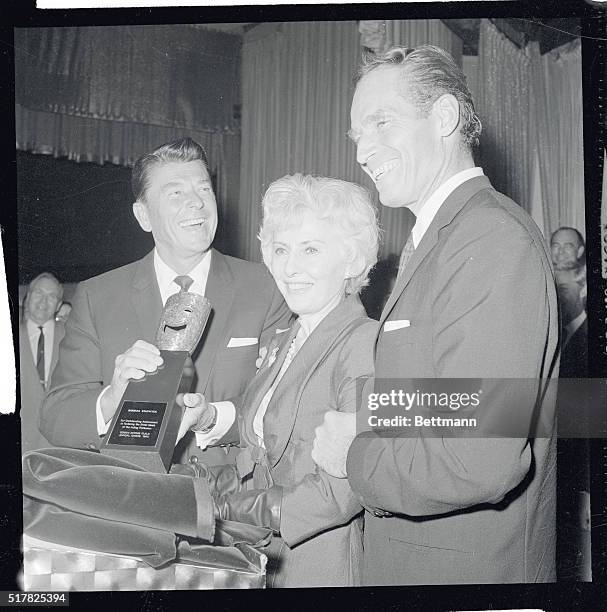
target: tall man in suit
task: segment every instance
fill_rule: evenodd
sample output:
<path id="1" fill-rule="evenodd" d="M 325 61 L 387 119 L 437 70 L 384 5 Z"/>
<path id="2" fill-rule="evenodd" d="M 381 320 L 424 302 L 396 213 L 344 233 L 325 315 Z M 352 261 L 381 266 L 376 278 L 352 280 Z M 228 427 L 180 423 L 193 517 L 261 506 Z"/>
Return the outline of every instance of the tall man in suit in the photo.
<path id="1" fill-rule="evenodd" d="M 424 46 L 414 50 L 394 48 L 382 56 L 369 58 L 362 68 L 351 107 L 351 135 L 357 147 L 357 160 L 374 181 L 383 206 L 410 208 L 417 220 L 402 255 L 399 276 L 383 311 L 375 347 L 375 379 L 433 379 L 482 378 L 485 385 L 498 378 L 533 379 L 533 388 L 519 414 L 529 423 L 543 423 L 543 437 L 534 438 L 531 426 L 521 438 L 446 437 L 440 431 L 418 428 L 416 436 L 385 437 L 371 431 L 357 436 L 353 416 L 329 411 L 318 430 L 312 455 L 318 465 L 334 476 L 346 477 L 365 508 L 364 584 L 431 584 L 553 581 L 555 533 L 555 445 L 553 395 L 542 404 L 545 383 L 558 367 L 558 314 L 555 287 L 547 245 L 531 218 L 511 200 L 494 190 L 481 168 L 475 166 L 471 151 L 482 129 L 462 72 L 448 53 L 436 47 Z M 508 385 L 494 383 L 475 413 L 481 425 L 508 410 Z"/>
<path id="2" fill-rule="evenodd" d="M 58 347 L 64 335 L 64 324 L 54 319 L 62 300 L 63 288 L 55 276 L 48 272 L 43 272 L 30 282 L 24 301 L 19 330 L 20 355 L 21 429 L 22 452 L 52 446 L 40 432 L 38 428 L 39 413 L 51 375 L 57 363 Z"/>
<path id="3" fill-rule="evenodd" d="M 107 430 L 128 382 L 155 371 L 162 363 L 158 348 L 153 343 L 165 300 L 182 288 L 204 295 L 210 300 L 213 310 L 202 339 L 193 356 L 196 372 L 195 390 L 211 397 L 233 397 L 239 395 L 255 372 L 260 349 L 279 331 L 289 327 L 290 314 L 272 279 L 264 266 L 226 256 L 211 247 L 217 225 L 217 207 L 209 175 L 206 154 L 199 144 L 187 137 L 164 145 L 138 160 L 133 169 L 132 186 L 135 197 L 133 212 L 142 229 L 153 234 L 155 248 L 141 260 L 80 283 L 75 294 L 50 392 L 42 410 L 40 429 L 56 445 L 96 449 Z M 208 464 L 225 463 L 227 455 L 219 448 L 202 451 L 196 444 L 191 432 L 182 439 L 173 456 L 174 462 L 203 461 Z"/>

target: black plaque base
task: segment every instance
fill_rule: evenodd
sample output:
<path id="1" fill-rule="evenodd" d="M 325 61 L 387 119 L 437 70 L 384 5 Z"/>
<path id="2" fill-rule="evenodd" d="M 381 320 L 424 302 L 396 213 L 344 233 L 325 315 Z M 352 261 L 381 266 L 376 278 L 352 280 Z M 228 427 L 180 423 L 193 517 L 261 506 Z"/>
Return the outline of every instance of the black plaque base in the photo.
<path id="1" fill-rule="evenodd" d="M 149 471 L 166 474 L 170 468 L 182 414 L 182 408 L 176 404 L 175 399 L 178 393 L 188 392 L 192 377 L 184 376 L 184 366 L 189 357 L 188 351 L 160 351 L 164 363 L 155 373 L 147 375 L 142 380 L 130 381 L 113 418 L 107 433 L 100 446 L 100 452 L 135 464 Z"/>

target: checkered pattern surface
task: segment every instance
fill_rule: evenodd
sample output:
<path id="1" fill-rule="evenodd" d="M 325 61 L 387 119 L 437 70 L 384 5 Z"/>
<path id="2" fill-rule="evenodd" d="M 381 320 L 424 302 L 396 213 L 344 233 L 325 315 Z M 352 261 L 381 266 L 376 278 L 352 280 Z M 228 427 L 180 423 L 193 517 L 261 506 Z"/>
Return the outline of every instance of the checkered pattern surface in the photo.
<path id="1" fill-rule="evenodd" d="M 68 549 L 38 540 L 33 541 L 24 539 L 23 591 L 108 591 L 131 590 L 189 590 L 265 588 L 265 578 L 266 556 L 249 546 L 244 545 L 240 548 L 250 563 L 250 571 L 220 569 L 182 563 L 175 563 L 156 569 L 133 557 L 110 555 L 74 549 Z"/>

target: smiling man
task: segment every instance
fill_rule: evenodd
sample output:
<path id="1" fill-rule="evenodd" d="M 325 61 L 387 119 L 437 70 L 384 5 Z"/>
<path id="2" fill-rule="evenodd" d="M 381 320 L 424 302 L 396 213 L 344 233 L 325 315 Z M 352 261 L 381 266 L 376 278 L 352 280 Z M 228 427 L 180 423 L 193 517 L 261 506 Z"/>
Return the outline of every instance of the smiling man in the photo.
<path id="1" fill-rule="evenodd" d="M 163 305 L 169 296 L 180 290 L 186 277 L 186 290 L 206 296 L 211 303 L 213 310 L 198 350 L 193 354 L 196 371 L 195 390 L 214 397 L 233 397 L 239 395 L 255 372 L 259 351 L 278 330 L 287 328 L 290 313 L 265 267 L 221 254 L 211 246 L 217 226 L 217 206 L 209 175 L 205 150 L 188 137 L 164 145 L 139 159 L 133 168 L 132 185 L 134 196 L 133 212 L 142 230 L 152 233 L 156 247 L 141 260 L 83 282 L 77 288 L 49 395 L 42 409 L 40 429 L 54 445 L 97 449 L 129 381 L 156 370 L 162 362 L 158 349 L 153 344 Z M 220 449 L 202 450 L 195 445 L 193 434 L 188 434 L 176 447 L 174 462 L 201 461 L 211 464 L 226 462 L 226 454 Z"/>
<path id="2" fill-rule="evenodd" d="M 312 458 L 332 476 L 345 477 L 365 508 L 364 581 L 366 585 L 533 582 L 554 581 L 556 440 L 552 396 L 544 397 L 547 381 L 557 373 L 558 317 L 555 287 L 547 245 L 537 227 L 521 207 L 496 190 L 473 160 L 472 150 L 482 130 L 463 73 L 450 55 L 438 47 L 425 46 L 415 49 L 393 48 L 382 56 L 372 57 L 362 66 L 351 109 L 351 136 L 356 145 L 358 162 L 374 181 L 383 206 L 410 208 L 417 220 L 401 256 L 399 274 L 381 316 L 375 347 L 375 377 L 403 385 L 412 379 L 483 379 L 489 393 L 474 414 L 481 425 L 508 412 L 508 387 L 491 379 L 537 379 L 520 409 L 519 438 L 442 436 L 440 432 L 419 429 L 416 436 L 356 435 L 355 419 L 350 414 L 328 411 L 323 425 L 317 428 Z M 543 437 L 536 437 L 529 423 L 543 422 Z"/>
<path id="3" fill-rule="evenodd" d="M 20 349 L 20 378 L 21 406 L 20 411 L 22 452 L 51 446 L 38 430 L 39 411 L 45 395 L 49 380 L 57 362 L 58 346 L 64 334 L 64 322 L 54 319 L 62 300 L 63 288 L 54 275 L 45 271 L 30 282 L 24 301 L 19 331 Z"/>

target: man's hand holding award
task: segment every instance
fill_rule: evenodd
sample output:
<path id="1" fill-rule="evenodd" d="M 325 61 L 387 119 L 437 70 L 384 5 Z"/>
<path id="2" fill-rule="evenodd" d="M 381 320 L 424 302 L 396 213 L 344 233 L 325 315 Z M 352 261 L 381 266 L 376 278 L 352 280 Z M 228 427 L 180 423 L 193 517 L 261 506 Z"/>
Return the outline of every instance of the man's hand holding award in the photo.
<path id="1" fill-rule="evenodd" d="M 183 410 L 176 402 L 177 394 L 190 392 L 195 372 L 191 356 L 200 340 L 211 311 L 211 304 L 205 297 L 186 291 L 192 280 L 187 277 L 178 277 L 191 281 L 182 283 L 182 290 L 170 296 L 167 300 L 156 336 L 156 346 L 142 341 L 137 342 L 122 357 L 122 369 L 117 365 L 116 372 L 121 372 L 122 380 L 113 380 L 107 394 L 119 392 L 126 386 L 113 417 L 107 433 L 100 447 L 101 452 L 133 463 L 150 471 L 164 473 L 169 471 Z M 149 371 L 154 364 L 158 364 L 156 371 Z"/>

